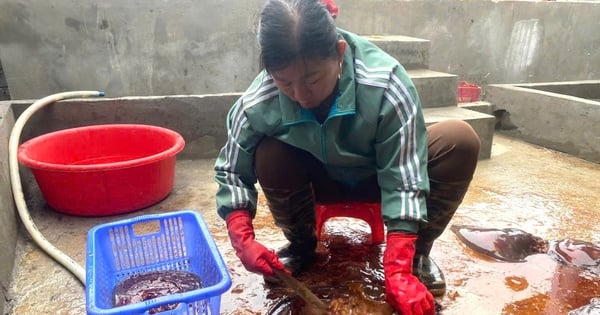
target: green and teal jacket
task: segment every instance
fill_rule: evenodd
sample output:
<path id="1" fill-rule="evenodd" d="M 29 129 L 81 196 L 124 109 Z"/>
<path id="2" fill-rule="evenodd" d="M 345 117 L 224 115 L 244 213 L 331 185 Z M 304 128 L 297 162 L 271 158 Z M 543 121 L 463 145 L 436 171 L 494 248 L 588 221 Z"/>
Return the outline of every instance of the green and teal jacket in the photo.
<path id="1" fill-rule="evenodd" d="M 220 152 L 215 164 L 216 180 L 219 185 L 216 197 L 217 211 L 223 219 L 232 211 L 244 209 L 255 215 L 257 202 L 256 177 L 253 166 L 254 153 L 257 145 L 265 136 L 269 136 L 309 152 L 324 164 L 331 178 L 350 185 L 375 174 L 381 189 L 382 214 L 388 230 L 401 230 L 417 232 L 420 224 L 427 222 L 427 213 L 425 199 L 429 189 L 427 166 L 427 137 L 423 114 L 418 94 L 405 69 L 393 58 L 364 38 L 340 29 L 339 33 L 347 43 L 342 68 L 342 76 L 338 84 L 339 94 L 326 119 L 322 124 L 317 121 L 310 110 L 304 109 L 277 89 L 271 76 L 263 70 L 229 111 L 227 121 L 228 140 Z"/>

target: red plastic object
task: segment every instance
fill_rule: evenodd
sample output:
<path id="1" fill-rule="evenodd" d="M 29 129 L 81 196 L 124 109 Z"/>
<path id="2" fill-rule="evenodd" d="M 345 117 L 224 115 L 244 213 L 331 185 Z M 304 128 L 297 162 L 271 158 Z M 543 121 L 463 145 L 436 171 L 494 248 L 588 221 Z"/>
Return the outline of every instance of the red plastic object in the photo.
<path id="1" fill-rule="evenodd" d="M 126 124 L 88 126 L 63 130 L 42 135 L 25 142 L 19 146 L 18 157 L 20 162 L 30 168 L 48 205 L 60 212 L 81 216 L 101 216 L 119 214 L 136 210 L 152 205 L 165 198 L 170 192 L 174 183 L 175 157 L 183 148 L 185 143 L 181 135 L 174 131 L 157 126 Z"/>
<path id="2" fill-rule="evenodd" d="M 316 233 L 318 238 L 321 239 L 321 234 L 324 223 L 329 219 L 335 217 L 347 217 L 364 220 L 370 227 L 371 231 L 371 243 L 376 244 L 384 243 L 384 224 L 381 212 L 381 205 L 377 203 L 351 202 L 346 203 L 326 204 L 319 204 L 315 206 L 316 228 Z"/>
<path id="3" fill-rule="evenodd" d="M 457 99 L 459 103 L 475 102 L 479 100 L 481 89 L 480 87 L 474 84 L 464 81 L 460 81 L 459 83 L 457 95 Z"/>

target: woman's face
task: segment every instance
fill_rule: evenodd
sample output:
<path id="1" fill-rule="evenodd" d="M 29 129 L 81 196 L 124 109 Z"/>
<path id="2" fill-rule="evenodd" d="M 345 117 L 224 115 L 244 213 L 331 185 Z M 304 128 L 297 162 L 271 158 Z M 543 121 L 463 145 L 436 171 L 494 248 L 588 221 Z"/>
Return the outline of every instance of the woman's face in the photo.
<path id="1" fill-rule="evenodd" d="M 341 69 L 340 63 L 343 55 L 344 45 L 339 58 L 305 60 L 303 59 L 298 59 L 293 62 L 287 67 L 277 71 L 270 72 L 276 86 L 286 95 L 291 99 L 297 102 L 304 108 L 309 109 L 318 107 L 332 92 L 336 85 Z"/>

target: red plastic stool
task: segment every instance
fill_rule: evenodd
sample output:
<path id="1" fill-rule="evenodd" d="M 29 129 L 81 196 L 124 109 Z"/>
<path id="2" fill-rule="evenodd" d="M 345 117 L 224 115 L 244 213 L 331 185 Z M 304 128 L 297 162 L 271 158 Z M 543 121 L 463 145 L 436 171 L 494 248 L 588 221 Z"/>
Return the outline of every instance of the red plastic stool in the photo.
<path id="1" fill-rule="evenodd" d="M 316 229 L 316 234 L 318 239 L 321 240 L 321 234 L 323 225 L 329 218 L 338 217 L 347 217 L 364 220 L 370 227 L 371 231 L 371 240 L 372 244 L 379 244 L 384 242 L 384 224 L 381 212 L 381 207 L 380 203 L 350 202 L 345 203 L 327 204 L 317 204 L 315 207 Z"/>

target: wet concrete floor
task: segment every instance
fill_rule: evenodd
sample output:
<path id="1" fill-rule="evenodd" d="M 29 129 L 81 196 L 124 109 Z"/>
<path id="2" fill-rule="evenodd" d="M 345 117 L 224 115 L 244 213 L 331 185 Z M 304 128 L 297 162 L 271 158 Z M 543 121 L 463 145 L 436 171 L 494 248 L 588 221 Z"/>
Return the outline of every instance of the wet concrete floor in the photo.
<path id="1" fill-rule="evenodd" d="M 600 165 L 496 135 L 491 159 L 480 162 L 470 189 L 451 223 L 498 228 L 515 227 L 549 240 L 572 238 L 600 244 Z M 491 260 L 465 247 L 448 229 L 435 244 L 431 255 L 445 272 L 448 288 L 446 295 L 438 299 L 442 314 L 563 314 L 589 302 L 590 298 L 600 296 L 600 276 L 560 265 L 544 254 L 531 255 L 523 263 L 508 263 Z M 266 285 L 261 276 L 246 272 L 229 245 L 224 222 L 216 216 L 213 196 L 216 186 L 213 181 L 212 160 L 178 160 L 174 190 L 168 198 L 153 207 L 125 215 L 100 218 L 81 218 L 63 215 L 48 209 L 37 191 L 29 192 L 28 205 L 39 228 L 50 241 L 81 264 L 85 263 L 85 242 L 88 229 L 98 224 L 145 214 L 184 209 L 195 209 L 203 215 L 230 270 L 233 284 L 230 290 L 222 295 L 221 314 L 269 314 L 290 305 L 290 290 Z M 318 266 L 298 277 L 322 297 L 335 298 L 338 291 L 348 291 L 353 286 L 370 299 L 381 300 L 384 295 L 382 285 L 383 273 L 380 263 L 383 246 L 368 246 L 369 228 L 362 222 L 349 219 L 335 219 L 327 223 L 328 240 L 320 245 Z M 4 314 L 85 314 L 85 294 L 83 286 L 77 280 L 40 250 L 21 232 L 13 284 L 9 290 L 11 298 Z M 274 226 L 262 197 L 255 225 L 257 239 L 268 247 L 275 249 L 285 244 L 281 234 Z M 327 267 L 335 266 L 335 273 Z"/>

